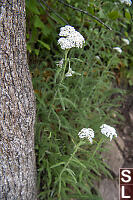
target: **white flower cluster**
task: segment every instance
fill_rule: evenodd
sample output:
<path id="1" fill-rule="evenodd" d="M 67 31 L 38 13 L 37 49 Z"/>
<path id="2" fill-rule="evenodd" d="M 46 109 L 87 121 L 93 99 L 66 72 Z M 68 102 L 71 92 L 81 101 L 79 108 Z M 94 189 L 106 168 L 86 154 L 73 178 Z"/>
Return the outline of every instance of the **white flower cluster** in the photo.
<path id="1" fill-rule="evenodd" d="M 116 130 L 112 127 L 108 125 L 104 124 L 100 127 L 101 129 L 101 133 L 108 137 L 110 137 L 110 142 L 112 140 L 113 136 L 117 137 Z"/>
<path id="2" fill-rule="evenodd" d="M 85 138 L 89 139 L 89 140 L 92 145 L 93 141 L 92 138 L 94 138 L 94 133 L 93 129 L 89 128 L 83 128 L 78 134 L 80 138 Z"/>
<path id="3" fill-rule="evenodd" d="M 121 3 L 124 3 L 130 6 L 131 6 L 132 2 L 131 0 L 120 0 Z"/>
<path id="4" fill-rule="evenodd" d="M 106 137 L 110 137 L 110 141 L 112 140 L 113 136 L 117 137 L 116 130 L 112 127 L 108 125 L 104 124 L 101 126 L 100 125 L 101 131 L 101 133 L 105 135 Z M 93 129 L 89 128 L 83 128 L 78 134 L 79 137 L 81 138 L 85 138 L 89 139 L 89 140 L 91 144 L 93 143 L 93 139 L 91 138 L 94 138 L 94 133 Z"/>
<path id="5" fill-rule="evenodd" d="M 85 39 L 84 38 L 79 32 L 74 29 L 75 28 L 69 25 L 64 26 L 66 27 L 61 27 L 59 35 L 60 36 L 62 37 L 58 40 L 58 44 L 62 47 L 60 48 L 64 50 L 69 49 L 75 47 L 79 48 L 83 48 L 82 47 L 85 42 Z"/>

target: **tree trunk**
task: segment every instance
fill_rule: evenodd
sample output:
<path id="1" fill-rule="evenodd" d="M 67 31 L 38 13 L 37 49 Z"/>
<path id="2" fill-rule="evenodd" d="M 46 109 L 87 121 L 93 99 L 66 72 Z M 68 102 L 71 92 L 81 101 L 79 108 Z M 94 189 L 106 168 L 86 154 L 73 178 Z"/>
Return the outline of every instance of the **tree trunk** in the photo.
<path id="1" fill-rule="evenodd" d="M 25 0 L 2 0 L 2 3 L 0 0 L 0 200 L 36 200 L 36 171 L 35 164 L 34 141 L 34 133 L 35 111 L 35 101 L 31 79 L 29 69 L 27 63 L 26 46 L 25 31 L 26 33 L 25 24 Z"/>

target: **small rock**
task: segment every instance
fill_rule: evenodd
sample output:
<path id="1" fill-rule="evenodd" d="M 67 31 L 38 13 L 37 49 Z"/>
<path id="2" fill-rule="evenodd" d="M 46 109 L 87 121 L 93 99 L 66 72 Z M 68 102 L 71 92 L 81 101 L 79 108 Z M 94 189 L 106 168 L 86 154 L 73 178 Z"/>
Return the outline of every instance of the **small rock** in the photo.
<path id="1" fill-rule="evenodd" d="M 102 180 L 101 181 L 98 187 L 98 190 L 100 194 L 103 199 L 104 200 L 118 200 L 119 198 L 119 186 L 116 180 L 104 179 Z"/>
<path id="2" fill-rule="evenodd" d="M 115 142 L 116 141 L 111 140 L 113 141 L 109 143 L 104 147 L 108 149 L 108 151 L 102 153 L 102 157 L 106 160 L 105 161 L 109 166 L 111 170 L 112 171 L 113 171 L 116 176 L 119 174 L 119 168 L 123 168 L 122 167 L 124 163 L 124 159 L 121 152 L 119 150 Z"/>

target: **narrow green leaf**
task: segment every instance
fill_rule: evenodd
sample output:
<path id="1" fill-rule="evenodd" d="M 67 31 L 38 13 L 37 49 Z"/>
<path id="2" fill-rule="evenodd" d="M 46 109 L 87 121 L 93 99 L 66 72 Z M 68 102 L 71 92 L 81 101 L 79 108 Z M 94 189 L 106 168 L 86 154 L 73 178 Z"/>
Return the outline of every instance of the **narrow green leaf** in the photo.
<path id="1" fill-rule="evenodd" d="M 55 112 L 53 108 L 52 107 L 52 111 L 55 116 L 58 120 L 59 125 L 59 129 L 60 131 L 61 123 L 60 118 L 59 117 L 56 112 Z"/>
<path id="2" fill-rule="evenodd" d="M 65 163 L 66 162 L 61 162 L 59 163 L 58 163 L 54 165 L 53 165 L 49 168 L 54 168 L 60 166 L 60 165 L 64 165 Z"/>
<path id="3" fill-rule="evenodd" d="M 69 91 L 69 87 L 65 86 L 67 85 L 61 84 L 60 83 L 60 87 L 61 87 L 67 91 L 68 92 Z"/>
<path id="4" fill-rule="evenodd" d="M 49 163 L 47 159 L 47 167 L 48 179 L 47 185 L 50 186 L 52 179 L 51 171 L 49 167 Z"/>
<path id="5" fill-rule="evenodd" d="M 72 177 L 75 182 L 76 184 L 77 182 L 77 181 L 75 177 L 75 173 L 69 168 L 65 168 L 65 172 L 66 170 Z"/>
<path id="6" fill-rule="evenodd" d="M 74 157 L 72 160 L 72 161 L 76 163 L 82 167 L 86 169 L 86 167 L 82 162 L 81 164 L 80 160 Z"/>
<path id="7" fill-rule="evenodd" d="M 75 104 L 76 103 L 74 103 L 69 99 L 64 97 L 63 100 L 67 103 L 71 105 L 76 109 L 77 108 Z"/>
<path id="8" fill-rule="evenodd" d="M 54 79 L 54 80 L 55 85 L 58 77 L 59 77 L 60 73 L 60 72 L 63 70 L 59 67 L 56 71 Z"/>
<path id="9" fill-rule="evenodd" d="M 76 58 L 70 58 L 71 61 L 74 61 L 83 62 L 83 60 Z"/>
<path id="10" fill-rule="evenodd" d="M 37 41 L 44 47 L 49 50 L 50 50 L 50 46 L 42 41 L 40 40 Z"/>

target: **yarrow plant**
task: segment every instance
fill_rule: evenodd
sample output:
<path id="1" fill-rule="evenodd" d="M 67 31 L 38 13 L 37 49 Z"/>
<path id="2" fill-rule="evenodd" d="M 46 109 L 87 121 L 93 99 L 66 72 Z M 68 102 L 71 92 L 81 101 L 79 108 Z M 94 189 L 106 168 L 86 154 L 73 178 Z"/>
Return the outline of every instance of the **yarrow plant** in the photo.
<path id="1" fill-rule="evenodd" d="M 60 38 L 58 40 L 58 44 L 63 52 L 65 56 L 56 63 L 57 67 L 57 72 L 55 76 L 54 83 L 57 84 L 55 88 L 54 97 L 52 100 L 50 113 L 48 117 L 50 120 L 50 114 L 56 117 L 58 121 L 58 128 L 60 132 L 62 126 L 62 136 L 65 131 L 65 139 L 70 133 L 70 139 L 73 143 L 70 142 L 72 148 L 69 148 L 68 154 L 70 152 L 69 156 L 63 161 L 57 159 L 58 162 L 50 166 L 50 170 L 59 167 L 58 173 L 58 177 L 56 183 L 58 186 L 58 196 L 61 196 L 63 186 L 62 185 L 64 176 L 68 176 L 78 185 L 74 170 L 79 170 L 80 173 L 82 167 L 83 169 L 82 171 L 86 173 L 85 169 L 88 169 L 88 165 L 92 171 L 93 167 L 95 173 L 95 166 L 96 162 L 101 164 L 101 159 L 98 154 L 101 150 L 103 148 L 101 144 L 105 141 L 105 136 L 109 137 L 111 141 L 114 136 L 116 137 L 117 135 L 114 128 L 104 124 L 100 126 L 99 131 L 101 128 L 101 133 L 100 139 L 95 139 L 95 133 L 93 129 L 89 127 L 90 128 L 83 128 L 78 132 L 78 136 L 74 137 L 75 131 L 77 135 L 77 131 L 75 129 L 82 125 L 77 122 L 71 125 L 74 118 L 73 114 L 71 119 L 71 115 L 73 110 L 71 110 L 71 105 L 75 109 L 80 105 L 84 105 L 80 103 L 80 94 L 83 89 L 77 90 L 71 90 L 72 86 L 77 81 L 73 82 L 74 78 L 70 81 L 64 81 L 65 77 L 71 77 L 77 74 L 77 72 L 73 70 L 70 64 L 70 60 L 78 60 L 82 62 L 79 58 L 68 58 L 68 52 L 73 48 L 83 48 L 85 41 L 84 37 L 77 31 L 71 26 L 67 25 L 60 28 L 60 32 L 59 34 Z M 83 73 L 80 80 L 80 77 L 77 83 L 81 83 L 81 78 L 83 83 L 84 88 L 91 83 L 87 81 L 93 77 L 91 77 L 84 75 L 87 73 Z M 102 62 L 102 60 L 99 56 L 94 55 L 96 61 Z M 88 101 L 89 97 L 89 94 L 87 94 L 84 100 Z M 79 118 L 77 117 L 78 122 L 82 114 L 83 118 L 84 117 L 83 113 L 80 113 Z M 121 53 L 119 47 L 113 48 Z M 88 122 L 88 113 L 84 121 Z M 78 98 L 75 101 L 75 96 Z M 77 87 L 78 88 L 80 84 L 78 84 Z M 71 100 L 71 96 L 74 98 Z M 66 116 L 69 116 L 67 120 Z M 88 153 L 88 147 L 90 151 Z M 93 144 L 92 149 L 90 148 Z M 89 91 L 87 87 L 87 92 Z M 78 91 L 80 93 L 75 93 Z M 70 123 L 70 128 L 68 127 Z M 81 156 L 79 155 L 81 151 Z M 81 97 L 84 99 L 84 96 Z M 83 108 L 86 110 L 86 107 Z M 58 77 L 58 81 L 56 81 Z M 82 157 L 82 153 L 84 154 Z M 103 134 L 106 136 L 101 135 Z M 91 89 L 91 87 L 88 88 Z M 62 114 L 65 113 L 65 115 Z M 103 163 L 102 166 L 103 169 Z"/>
<path id="2" fill-rule="evenodd" d="M 82 48 L 85 42 L 85 40 L 83 36 L 77 31 L 76 32 L 75 28 L 69 25 L 67 25 L 65 26 L 60 28 L 60 34 L 59 32 L 60 39 L 58 41 L 59 46 L 60 44 L 61 49 L 65 51 L 65 58 L 60 61 L 64 61 L 64 67 L 62 77 L 61 83 L 63 81 L 64 77 L 64 76 L 69 77 L 70 77 L 74 74 L 76 74 L 72 69 L 70 66 L 70 61 L 67 57 L 68 53 L 70 49 L 75 47 L 78 48 Z M 69 68 L 67 73 L 65 74 L 67 63 L 68 60 L 69 62 Z M 63 66 L 62 62 L 58 64 L 60 65 L 59 66 L 62 64 Z"/>
<path id="3" fill-rule="evenodd" d="M 58 181 L 59 179 L 59 184 L 61 183 L 62 177 L 62 176 L 64 172 L 69 170 L 71 174 L 74 174 L 71 169 L 68 169 L 69 164 L 70 166 L 71 161 L 77 161 L 77 160 L 76 156 L 75 156 L 79 149 L 81 150 L 81 145 L 82 147 L 85 143 L 85 141 L 80 140 L 79 143 L 76 144 L 73 152 L 68 160 L 65 164 L 60 173 L 59 177 Z M 93 144 L 93 139 L 95 134 L 93 129 L 89 128 L 83 128 L 78 134 L 79 138 L 84 139 L 88 139 L 91 144 Z M 113 136 L 117 137 L 117 136 L 116 132 L 114 128 L 108 125 L 104 124 L 100 127 L 101 129 L 101 133 L 107 136 L 108 137 L 110 137 L 110 141 L 112 140 Z M 96 148 L 90 156 L 89 159 L 89 161 L 92 160 L 90 161 L 94 160 L 94 157 L 99 150 L 101 146 L 101 145 L 103 142 L 104 141 L 102 137 L 101 137 L 100 141 L 97 143 L 97 147 Z M 60 164 L 64 164 L 64 162 L 62 162 L 58 164 L 51 167 L 52 168 L 53 168 L 59 165 Z M 83 168 L 87 168 L 83 165 L 85 164 L 80 163 L 80 161 L 78 161 L 78 166 L 79 164 L 83 166 L 85 167 Z M 61 191 L 61 187 L 59 187 L 59 195 Z M 74 179 L 74 176 L 73 177 Z M 77 181 L 76 182 L 77 184 Z"/>

